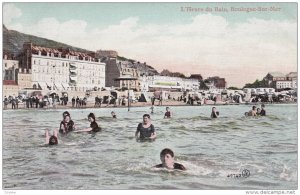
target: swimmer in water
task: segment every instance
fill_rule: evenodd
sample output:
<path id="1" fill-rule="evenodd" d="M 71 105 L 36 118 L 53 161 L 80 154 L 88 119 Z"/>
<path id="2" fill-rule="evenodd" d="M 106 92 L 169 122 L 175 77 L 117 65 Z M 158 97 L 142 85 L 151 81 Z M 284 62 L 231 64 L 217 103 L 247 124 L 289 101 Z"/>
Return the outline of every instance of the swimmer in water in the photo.
<path id="1" fill-rule="evenodd" d="M 251 108 L 253 109 L 248 112 L 248 116 L 257 116 L 256 111 L 256 106 L 254 106 Z"/>
<path id="2" fill-rule="evenodd" d="M 151 108 L 151 114 L 154 114 L 154 106 L 151 106 L 150 110 Z"/>
<path id="3" fill-rule="evenodd" d="M 164 117 L 165 118 L 171 118 L 172 114 L 171 115 L 170 108 L 168 107 L 166 107 L 166 111 Z"/>
<path id="4" fill-rule="evenodd" d="M 257 112 L 256 113 L 257 115 L 261 115 L 261 109 L 259 108 L 257 108 Z"/>
<path id="5" fill-rule="evenodd" d="M 220 112 L 216 111 L 216 107 L 213 107 L 212 109 L 211 118 L 218 118 L 219 114 L 219 113 Z"/>
<path id="6" fill-rule="evenodd" d="M 45 130 L 46 144 L 53 145 L 57 145 L 58 143 L 58 131 L 56 128 L 53 132 L 53 135 L 51 136 L 50 137 L 49 130 Z"/>
<path id="7" fill-rule="evenodd" d="M 74 130 L 75 130 L 75 125 L 73 121 L 71 119 L 70 113 L 67 111 L 66 110 L 63 114 L 63 121 L 61 121 L 59 129 L 59 133 L 63 134 L 65 135 Z"/>
<path id="8" fill-rule="evenodd" d="M 111 114 L 113 118 L 117 118 L 117 117 L 114 111 L 112 111 Z"/>
<path id="9" fill-rule="evenodd" d="M 143 140 L 148 138 L 152 139 L 152 140 L 156 138 L 156 134 L 155 129 L 153 125 L 152 123 L 151 125 L 150 115 L 148 114 L 144 114 L 143 117 L 143 123 L 139 123 L 135 134 L 136 139 L 138 139 L 138 138 Z"/>
<path id="10" fill-rule="evenodd" d="M 186 170 L 186 168 L 181 164 L 174 162 L 174 153 L 171 149 L 167 148 L 166 148 L 162 150 L 160 154 L 160 159 L 162 163 L 163 164 L 159 164 L 153 167 L 157 168 L 162 168 L 173 169 L 182 170 Z"/>
<path id="11" fill-rule="evenodd" d="M 265 108 L 264 110 L 265 106 L 263 103 L 261 106 L 261 110 L 260 115 L 262 116 L 266 116 L 266 112 Z"/>
<path id="12" fill-rule="evenodd" d="M 101 129 L 98 125 L 95 120 L 95 115 L 92 113 L 91 112 L 88 116 L 88 119 L 90 123 L 90 127 L 85 129 L 79 130 L 74 131 L 74 133 L 81 132 L 89 132 L 93 133 L 101 131 Z"/>

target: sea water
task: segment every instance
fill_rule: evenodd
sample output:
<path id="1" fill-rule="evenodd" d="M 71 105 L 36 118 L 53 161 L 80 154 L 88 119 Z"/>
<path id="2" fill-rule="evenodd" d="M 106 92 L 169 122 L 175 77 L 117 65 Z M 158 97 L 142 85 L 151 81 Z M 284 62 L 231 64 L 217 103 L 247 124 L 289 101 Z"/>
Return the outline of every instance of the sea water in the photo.
<path id="1" fill-rule="evenodd" d="M 243 117 L 244 113 L 251 109 L 251 105 L 216 106 L 220 114 L 220 118 L 210 120 L 211 106 L 185 106 L 171 107 L 172 119 L 163 119 L 165 107 L 155 107 L 151 119 L 157 133 L 157 139 L 152 142 L 137 142 L 134 137 L 138 123 L 142 121 L 143 114 L 151 112 L 150 107 L 141 107 L 131 108 L 129 113 L 126 108 L 108 108 L 74 109 L 68 110 L 78 129 L 90 127 L 86 116 L 91 112 L 95 113 L 97 121 L 103 131 L 94 135 L 86 133 L 73 133 L 59 139 L 60 143 L 56 146 L 45 146 L 44 130 L 58 128 L 62 117 L 63 110 L 3 110 L 3 127 L 2 131 L 3 143 L 3 189 L 38 189 L 42 190 L 59 189 L 216 189 L 242 189 L 297 189 L 297 105 L 277 105 L 266 105 L 267 117 Z M 160 163 L 160 151 L 165 148 L 171 148 L 175 154 L 175 160 L 186 167 L 188 171 L 181 171 L 159 170 L 151 167 Z M 115 111 L 118 119 L 113 119 L 109 113 Z"/>

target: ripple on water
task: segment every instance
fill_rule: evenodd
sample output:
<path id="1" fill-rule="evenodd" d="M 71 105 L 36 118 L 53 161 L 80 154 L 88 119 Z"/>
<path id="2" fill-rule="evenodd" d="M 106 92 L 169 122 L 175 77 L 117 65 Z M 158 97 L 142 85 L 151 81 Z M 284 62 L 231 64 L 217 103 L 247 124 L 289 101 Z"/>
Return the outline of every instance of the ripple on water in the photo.
<path id="1" fill-rule="evenodd" d="M 25 112 L 4 112 L 3 128 L 2 132 L 3 140 L 3 188 L 8 189 L 127 189 L 253 189 L 292 188 L 297 188 L 297 146 L 297 120 L 291 120 L 297 116 L 297 106 L 286 106 L 284 110 L 276 105 L 270 105 L 270 109 L 266 109 L 269 116 L 256 118 L 242 117 L 236 113 L 244 113 L 245 106 L 219 106 L 222 116 L 214 121 L 209 117 L 211 110 L 207 107 L 175 107 L 176 115 L 170 120 L 162 120 L 163 112 L 150 116 L 159 136 L 154 142 L 136 142 L 134 135 L 137 125 L 141 120 L 141 113 L 145 113 L 145 108 L 134 108 L 131 113 L 124 109 L 117 109 L 118 119 L 113 121 L 110 115 L 111 109 L 97 109 L 97 120 L 104 131 L 93 137 L 89 134 L 72 134 L 66 137 L 60 137 L 60 144 L 54 147 L 40 146 L 44 141 L 44 129 L 40 128 L 57 126 L 61 120 L 61 110 L 57 116 L 46 110 L 29 110 Z M 159 162 L 159 152 L 167 146 L 175 151 L 175 160 L 186 167 L 187 171 L 154 170 L 150 167 Z M 88 109 L 81 110 L 75 108 L 72 112 L 72 118 L 79 129 L 89 126 L 87 115 L 92 111 Z M 231 173 L 240 173 L 244 167 L 251 171 L 251 177 L 238 180 L 233 180 L 226 177 Z M 21 120 L 12 122 L 16 117 Z"/>

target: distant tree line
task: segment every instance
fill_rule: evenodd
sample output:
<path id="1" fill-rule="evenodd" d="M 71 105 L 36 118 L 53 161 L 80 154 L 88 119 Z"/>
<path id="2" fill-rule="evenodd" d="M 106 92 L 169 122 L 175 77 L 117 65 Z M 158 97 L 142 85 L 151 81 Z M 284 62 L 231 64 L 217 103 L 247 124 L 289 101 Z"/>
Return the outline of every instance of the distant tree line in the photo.
<path id="1" fill-rule="evenodd" d="M 242 88 L 259 88 L 270 87 L 264 82 L 266 81 L 256 79 L 253 83 L 249 83 L 245 84 L 246 85 Z"/>

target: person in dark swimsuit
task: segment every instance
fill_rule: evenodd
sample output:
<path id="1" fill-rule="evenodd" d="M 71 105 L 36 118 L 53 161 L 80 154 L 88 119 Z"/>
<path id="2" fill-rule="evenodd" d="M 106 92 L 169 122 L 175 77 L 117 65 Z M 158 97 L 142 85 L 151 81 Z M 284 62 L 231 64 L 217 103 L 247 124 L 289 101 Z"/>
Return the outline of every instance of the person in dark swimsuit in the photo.
<path id="1" fill-rule="evenodd" d="M 143 123 L 139 123 L 135 134 L 136 139 L 144 140 L 145 139 L 150 139 L 152 140 L 156 138 L 156 134 L 154 126 L 151 124 L 150 115 L 148 114 L 144 114 L 143 117 Z"/>
<path id="2" fill-rule="evenodd" d="M 151 111 L 151 114 L 154 114 L 154 106 L 152 106 L 150 107 Z"/>
<path id="3" fill-rule="evenodd" d="M 59 133 L 63 134 L 65 135 L 74 130 L 75 130 L 75 125 L 73 121 L 71 120 L 70 113 L 67 111 L 66 110 L 63 114 L 63 121 L 61 121 L 59 129 Z"/>
<path id="4" fill-rule="evenodd" d="M 85 129 L 73 131 L 76 133 L 79 132 L 86 132 L 95 133 L 101 131 L 101 128 L 100 128 L 95 120 L 95 115 L 92 113 L 91 112 L 88 116 L 88 119 L 90 123 L 90 127 Z"/>
<path id="5" fill-rule="evenodd" d="M 211 118 L 218 118 L 219 114 L 219 112 L 215 110 L 217 109 L 214 107 L 212 109 Z"/>
<path id="6" fill-rule="evenodd" d="M 117 118 L 117 117 L 114 111 L 112 111 L 111 114 L 113 118 Z"/>
<path id="7" fill-rule="evenodd" d="M 261 115 L 261 109 L 259 108 L 258 107 L 256 112 L 257 116 Z"/>
<path id="8" fill-rule="evenodd" d="M 156 168 L 163 168 L 179 170 L 186 170 L 186 168 L 181 164 L 174 162 L 174 153 L 171 149 L 167 148 L 166 148 L 162 150 L 160 154 L 160 159 L 162 163 L 154 166 Z"/>
<path id="9" fill-rule="evenodd" d="M 45 130 L 46 144 L 53 145 L 57 145 L 58 143 L 58 133 L 57 129 L 53 131 L 53 135 L 52 136 L 49 134 L 49 130 Z"/>
<path id="10" fill-rule="evenodd" d="M 265 108 L 264 110 L 265 106 L 263 103 L 261 106 L 261 110 L 260 115 L 262 116 L 266 116 L 266 112 Z"/>
<path id="11" fill-rule="evenodd" d="M 166 111 L 164 117 L 165 118 L 171 118 L 171 114 L 170 109 L 169 107 L 166 107 Z"/>

